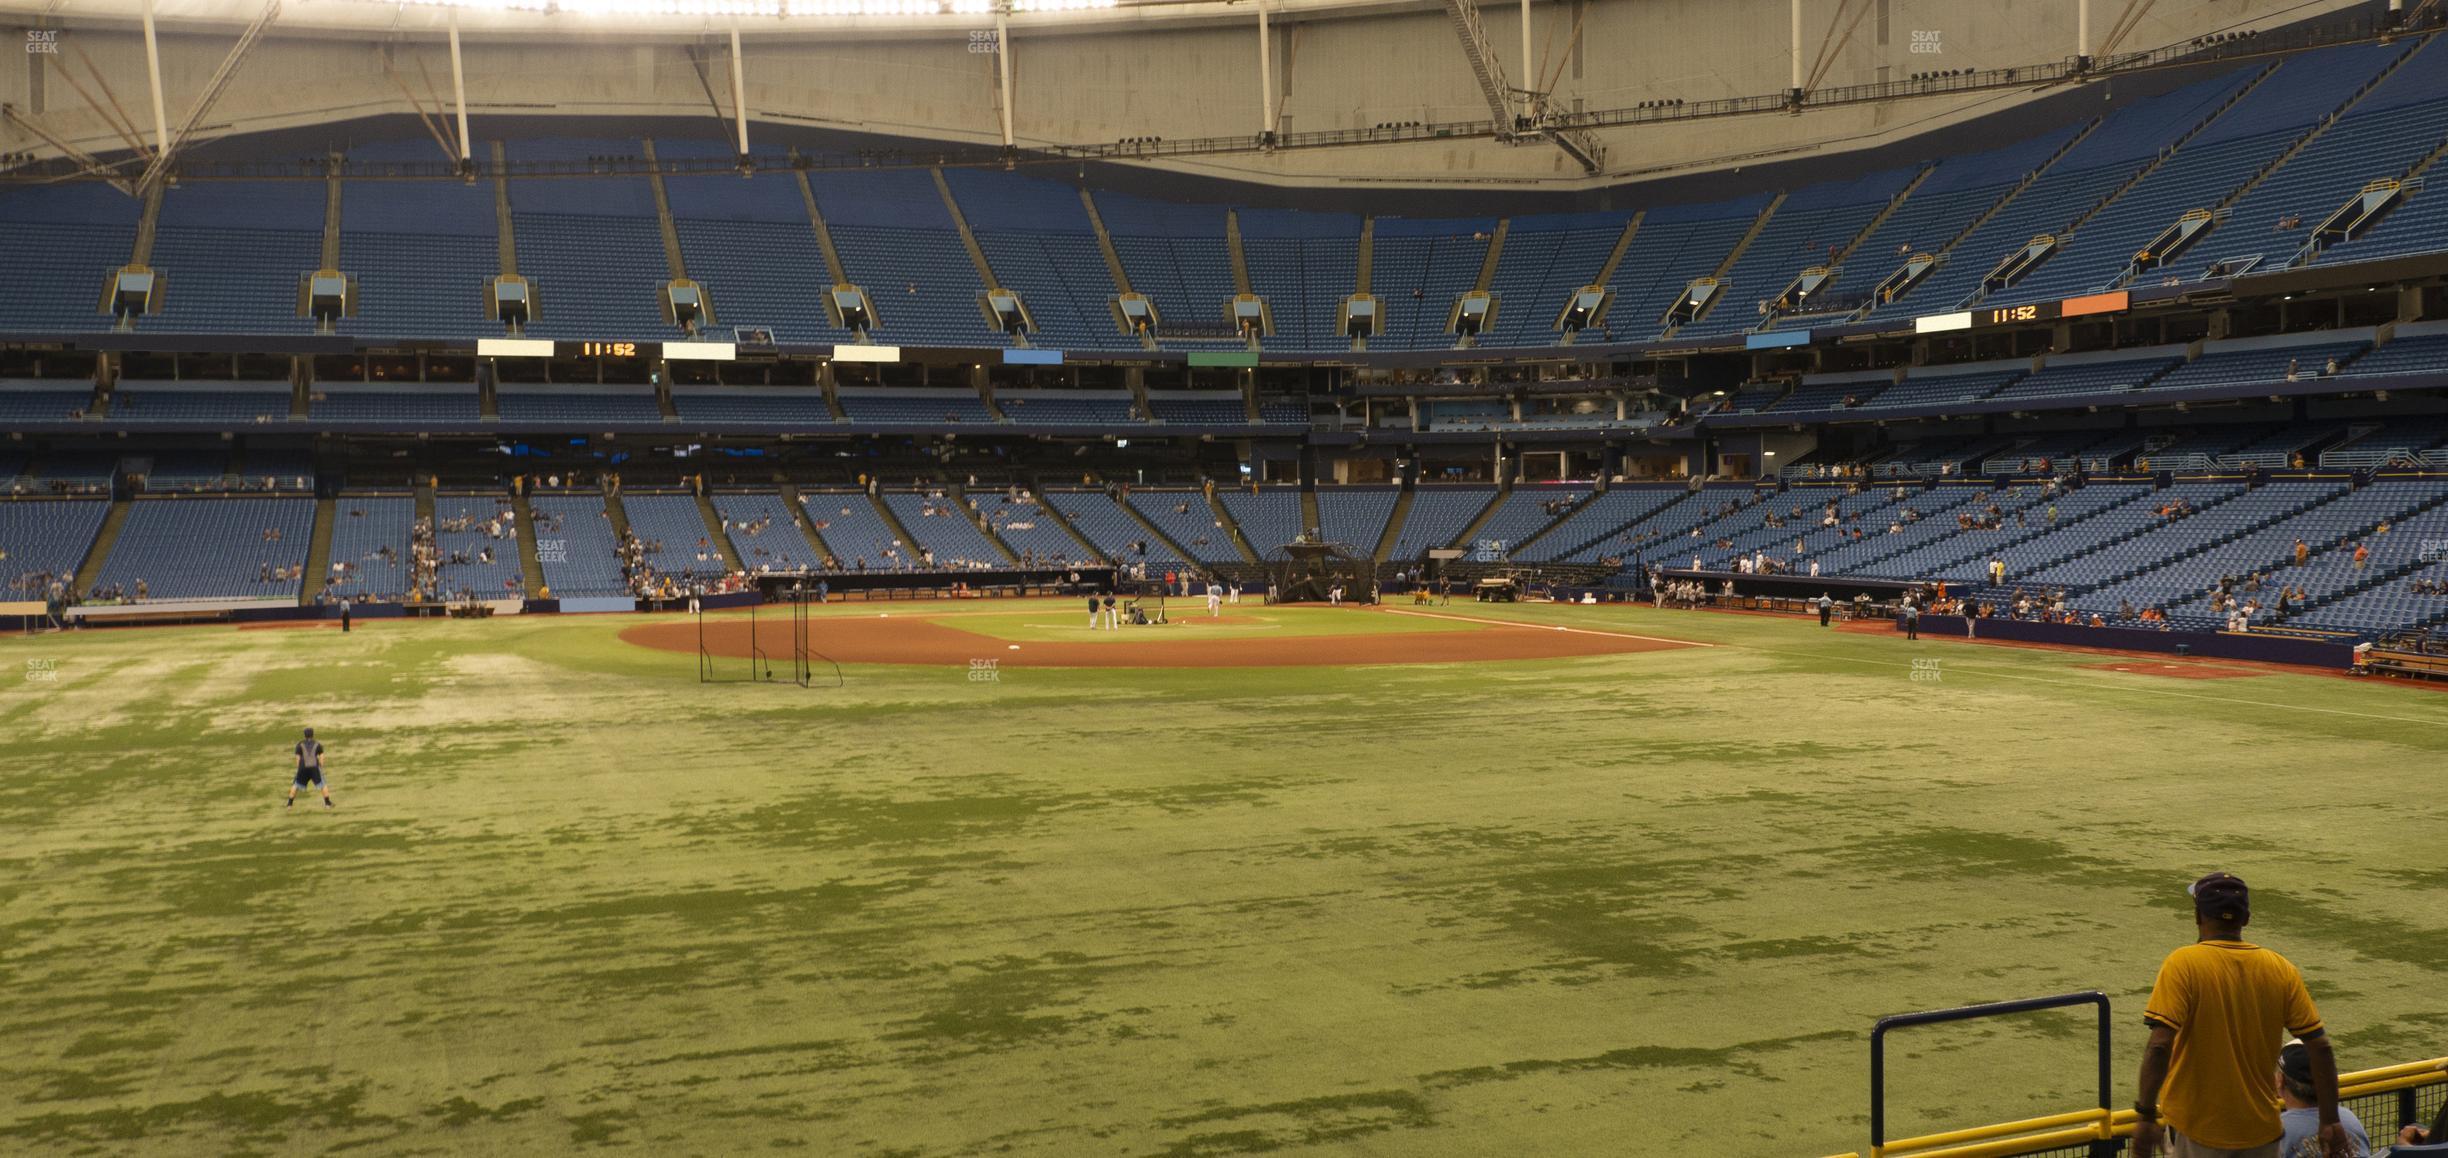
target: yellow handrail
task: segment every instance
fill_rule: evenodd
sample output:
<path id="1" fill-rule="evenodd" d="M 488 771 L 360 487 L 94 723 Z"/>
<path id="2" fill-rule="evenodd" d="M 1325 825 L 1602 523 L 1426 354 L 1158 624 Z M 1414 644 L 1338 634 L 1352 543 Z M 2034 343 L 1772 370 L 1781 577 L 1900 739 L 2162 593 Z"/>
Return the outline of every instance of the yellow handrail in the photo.
<path id="1" fill-rule="evenodd" d="M 2136 1118 L 2130 1109 L 2107 1112 L 2096 1108 L 1895 1140 L 1873 1150 L 1869 1158 L 2003 1158 L 2074 1145 L 2094 1139 L 2130 1135 Z M 2448 1082 L 2448 1058 L 2435 1058 L 2344 1074 L 2339 1077 L 2340 1097 L 2359 1097 Z M 1847 1152 L 1830 1158 L 1863 1158 L 1858 1152 Z"/>

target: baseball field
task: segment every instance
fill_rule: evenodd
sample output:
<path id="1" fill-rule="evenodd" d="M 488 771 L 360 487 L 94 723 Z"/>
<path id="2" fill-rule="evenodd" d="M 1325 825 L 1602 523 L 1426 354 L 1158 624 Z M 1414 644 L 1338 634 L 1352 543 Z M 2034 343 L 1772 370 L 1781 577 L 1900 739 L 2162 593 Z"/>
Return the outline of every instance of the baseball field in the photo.
<path id="1" fill-rule="evenodd" d="M 1616 1154 L 1817 1155 L 1866 1147 L 1866 1030 L 1880 1014 L 2097 987 L 2118 1003 L 2118 1081 L 2130 1076 L 2141 1002 L 2159 957 L 2192 936 L 2183 883 L 2222 868 L 2255 886 L 2256 935 L 2303 966 L 2350 1070 L 2448 1053 L 2447 693 L 2262 667 L 1923 640 L 1779 617 L 1609 607 L 1231 608 L 1217 621 L 1092 633 L 1070 601 L 826 607 L 811 626 L 844 682 L 700 684 L 697 625 L 685 617 L 574 616 L 278 629 L 144 628 L 0 639 L 0 1154 L 807 1154 L 836 1155 Z M 2082 1107 L 2091 1096 L 2090 1023 L 2071 1012 L 1912 1033 L 1895 1044 L 1892 1127 L 1908 1134 Z M 338 808 L 282 807 L 300 728 L 322 739 Z M 708 653 L 743 669 L 751 639 L 738 616 L 709 617 Z"/>

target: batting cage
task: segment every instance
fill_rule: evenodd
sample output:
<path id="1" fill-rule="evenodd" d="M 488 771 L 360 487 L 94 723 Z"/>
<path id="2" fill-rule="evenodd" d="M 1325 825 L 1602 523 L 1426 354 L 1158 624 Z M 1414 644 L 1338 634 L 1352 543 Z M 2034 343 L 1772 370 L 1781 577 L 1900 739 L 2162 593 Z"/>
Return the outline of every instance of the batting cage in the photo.
<path id="1" fill-rule="evenodd" d="M 705 606 L 692 600 L 698 646 L 698 674 L 701 683 L 776 682 L 776 656 L 788 657 L 791 681 L 801 687 L 818 686 L 828 675 L 834 687 L 845 683 L 839 664 L 816 647 L 809 608 L 820 600 L 816 593 L 796 585 L 773 592 L 774 604 L 748 603 L 744 615 L 727 615 L 709 623 Z"/>
<path id="2" fill-rule="evenodd" d="M 1376 603 L 1378 598 L 1377 568 L 1372 553 L 1344 544 L 1297 540 L 1280 548 L 1283 558 L 1273 566 L 1270 600 L 1277 603 L 1321 602 Z"/>

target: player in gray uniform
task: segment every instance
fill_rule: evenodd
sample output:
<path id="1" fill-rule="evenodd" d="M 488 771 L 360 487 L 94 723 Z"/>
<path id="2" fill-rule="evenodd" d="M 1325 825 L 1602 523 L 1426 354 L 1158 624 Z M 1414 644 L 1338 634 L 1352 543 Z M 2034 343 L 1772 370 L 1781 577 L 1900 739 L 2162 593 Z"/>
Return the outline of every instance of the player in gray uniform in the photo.
<path id="1" fill-rule="evenodd" d="M 303 737 L 295 746 L 296 768 L 292 785 L 284 807 L 293 807 L 298 790 L 310 784 L 321 793 L 326 809 L 335 807 L 321 767 L 323 747 L 314 737 L 314 729 L 304 728 Z"/>

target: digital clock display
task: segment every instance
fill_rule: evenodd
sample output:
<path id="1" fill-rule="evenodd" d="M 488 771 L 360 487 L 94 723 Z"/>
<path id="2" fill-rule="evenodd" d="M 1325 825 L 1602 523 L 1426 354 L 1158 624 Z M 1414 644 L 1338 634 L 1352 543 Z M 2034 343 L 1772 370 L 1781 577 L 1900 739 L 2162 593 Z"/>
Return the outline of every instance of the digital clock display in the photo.
<path id="1" fill-rule="evenodd" d="M 1979 320 L 1981 325 L 2008 325 L 2056 319 L 2059 315 L 2058 303 L 2050 302 L 1987 309 L 1979 312 Z"/>
<path id="2" fill-rule="evenodd" d="M 633 341 L 609 341 L 588 340 L 556 343 L 556 357 L 598 358 L 603 359 L 632 359 L 651 355 L 653 351 L 650 344 Z"/>

